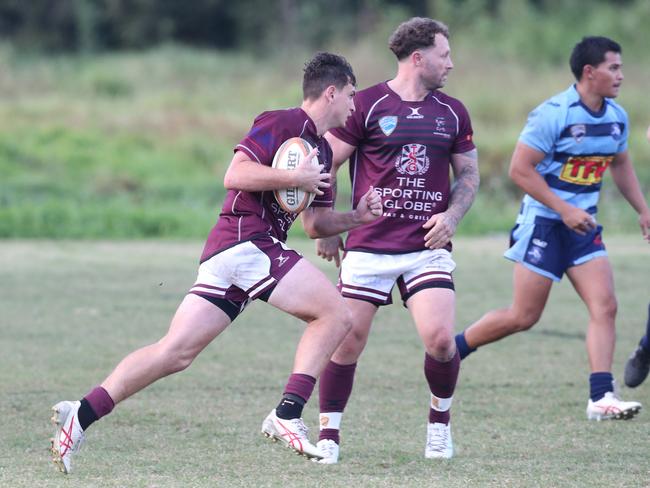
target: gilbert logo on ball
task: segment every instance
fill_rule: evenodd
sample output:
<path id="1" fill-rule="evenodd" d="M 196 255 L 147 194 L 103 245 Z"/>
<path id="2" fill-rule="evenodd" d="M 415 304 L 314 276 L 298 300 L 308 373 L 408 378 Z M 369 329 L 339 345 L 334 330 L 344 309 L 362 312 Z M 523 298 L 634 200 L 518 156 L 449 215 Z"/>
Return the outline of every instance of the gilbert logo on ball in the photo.
<path id="1" fill-rule="evenodd" d="M 295 170 L 312 149 L 311 145 L 305 140 L 299 137 L 294 137 L 287 140 L 280 146 L 275 155 L 273 160 L 272 167 L 280 169 L 291 170 Z M 304 191 L 296 186 L 290 188 L 275 190 L 274 195 L 279 204 L 285 212 L 295 213 L 299 213 L 310 205 L 315 197 L 314 193 Z M 316 166 L 319 164 L 317 157 L 314 157 L 310 162 Z"/>

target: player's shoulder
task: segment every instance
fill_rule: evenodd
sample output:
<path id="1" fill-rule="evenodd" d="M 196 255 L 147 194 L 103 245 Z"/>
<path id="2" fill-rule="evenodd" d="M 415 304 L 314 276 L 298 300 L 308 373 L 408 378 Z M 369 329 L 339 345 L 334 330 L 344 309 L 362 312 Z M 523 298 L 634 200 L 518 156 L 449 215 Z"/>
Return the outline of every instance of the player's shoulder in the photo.
<path id="1" fill-rule="evenodd" d="M 627 120 L 628 116 L 628 115 L 624 107 L 611 98 L 607 98 L 606 97 L 605 102 L 612 111 L 616 113 L 618 117 L 624 120 Z"/>
<path id="2" fill-rule="evenodd" d="M 379 101 L 388 98 L 391 93 L 387 87 L 385 81 L 357 91 L 354 98 L 355 106 L 359 109 L 369 108 L 376 104 Z"/>
<path id="3" fill-rule="evenodd" d="M 468 112 L 465 106 L 459 99 L 449 95 L 439 90 L 435 90 L 431 92 L 431 99 L 436 103 L 448 106 L 453 110 L 457 112 Z"/>
<path id="4" fill-rule="evenodd" d="M 562 125 L 566 121 L 569 110 L 573 107 L 580 106 L 580 97 L 573 85 L 566 90 L 556 94 L 546 99 L 536 107 L 529 113 L 528 122 L 537 125 L 541 124 L 546 125 L 550 124 L 554 126 Z"/>
<path id="5" fill-rule="evenodd" d="M 565 112 L 569 108 L 580 103 L 580 97 L 574 85 L 565 90 L 550 97 L 542 102 L 535 110 L 536 111 L 547 113 L 551 115 Z"/>
<path id="6" fill-rule="evenodd" d="M 299 122 L 305 120 L 307 117 L 303 110 L 297 107 L 293 107 L 291 108 L 281 109 L 265 111 L 259 114 L 254 120 L 254 124 L 282 122 L 286 123 Z"/>

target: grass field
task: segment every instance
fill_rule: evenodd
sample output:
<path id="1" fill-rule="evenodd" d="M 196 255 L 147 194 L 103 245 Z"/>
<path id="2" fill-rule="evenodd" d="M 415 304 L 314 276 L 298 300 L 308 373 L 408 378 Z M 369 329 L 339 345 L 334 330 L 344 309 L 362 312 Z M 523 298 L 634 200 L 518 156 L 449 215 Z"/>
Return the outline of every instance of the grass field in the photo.
<path id="1" fill-rule="evenodd" d="M 2 451 L 0 458 L 0 487 L 226 487 L 360 487 L 487 486 L 510 487 L 650 487 L 649 447 L 650 411 L 629 422 L 588 422 L 585 417 L 588 372 L 584 341 L 586 313 L 566 281 L 554 288 L 547 312 L 535 329 L 487 347 L 464 362 L 453 411 L 453 430 L 457 456 L 445 463 L 423 459 L 428 393 L 422 371 L 422 348 L 402 306 L 381 309 L 366 352 L 359 366 L 355 390 L 344 420 L 342 460 L 338 466 L 313 465 L 259 435 L 260 422 L 277 401 L 290 370 L 293 351 L 303 325 L 263 304 L 255 304 L 185 372 L 161 381 L 120 405 L 113 413 L 89 429 L 87 442 L 76 461 L 76 471 L 67 478 L 55 471 L 49 460 L 50 406 L 60 399 L 78 399 L 103 378 L 122 356 L 139 346 L 159 339 L 179 301 L 193 281 L 202 242 L 138 241 L 134 242 L 36 241 L 0 241 L 0 403 Z M 489 309 L 509 302 L 511 265 L 500 257 L 507 237 L 459 238 L 456 245 L 459 330 Z M 642 333 L 648 298 L 648 247 L 637 235 L 607 239 L 615 270 L 620 307 L 614 373 L 620 379 L 625 359 Z M 633 391 L 622 388 L 623 395 L 650 405 L 650 383 Z M 315 395 L 304 413 L 307 424 L 316 427 L 317 403 Z M 294 244 L 313 257 L 311 242 L 294 239 Z"/>
<path id="2" fill-rule="evenodd" d="M 113 239 L 165 237 L 202 239 L 224 197 L 223 178 L 234 147 L 248 131 L 254 117 L 262 111 L 300 104 L 300 80 L 303 64 L 313 52 L 283 53 L 264 59 L 243 53 L 231 53 L 166 46 L 148 50 L 85 56 L 28 56 L 0 42 L 0 153 L 0 238 Z M 455 67 L 445 91 L 463 101 L 471 115 L 482 181 L 479 200 L 459 230 L 464 236 L 508 231 L 519 207 L 520 195 L 506 175 L 513 148 L 530 110 L 551 95 L 565 89 L 573 81 L 565 61 L 558 65 L 524 63 L 508 57 L 490 55 L 480 48 L 481 42 L 469 38 L 454 51 Z M 647 81 L 650 77 L 650 64 L 632 56 L 625 58 L 626 77 L 620 100 L 630 115 L 630 149 L 645 194 L 650 188 L 650 148 L 644 136 L 648 124 Z M 385 47 L 388 31 L 379 39 L 333 49 L 347 56 L 355 68 L 361 89 L 392 77 L 395 70 L 395 58 Z M 609 230 L 627 234 L 636 230 L 636 216 L 623 201 L 611 180 L 604 183 L 598 218 Z M 339 202 L 349 202 L 349 178 L 339 178 Z"/>

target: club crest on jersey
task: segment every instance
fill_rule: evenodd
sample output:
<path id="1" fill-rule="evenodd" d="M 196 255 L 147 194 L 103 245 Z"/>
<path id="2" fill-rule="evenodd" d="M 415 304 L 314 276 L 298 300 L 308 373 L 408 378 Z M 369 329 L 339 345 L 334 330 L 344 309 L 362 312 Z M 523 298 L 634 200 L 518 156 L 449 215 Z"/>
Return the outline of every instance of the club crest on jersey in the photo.
<path id="1" fill-rule="evenodd" d="M 411 111 L 411 113 L 405 117 L 408 119 L 421 119 L 425 117 L 418 112 L 422 108 L 420 107 L 408 107 Z"/>
<path id="2" fill-rule="evenodd" d="M 446 117 L 439 116 L 434 119 L 434 129 L 433 134 L 439 136 L 446 138 L 451 138 L 451 134 L 447 133 L 446 122 Z"/>
<path id="3" fill-rule="evenodd" d="M 388 137 L 394 131 L 397 126 L 398 118 L 397 116 L 385 116 L 380 118 L 378 122 L 381 129 L 384 134 Z"/>
<path id="4" fill-rule="evenodd" d="M 586 134 L 586 125 L 584 124 L 575 124 L 570 127 L 570 132 L 576 143 L 580 143 L 583 139 Z"/>
<path id="5" fill-rule="evenodd" d="M 401 155 L 396 159 L 395 166 L 399 174 L 407 174 L 411 176 L 417 175 L 421 175 L 427 172 L 430 164 L 429 158 L 426 155 L 426 145 L 414 144 L 403 145 Z"/>
<path id="6" fill-rule="evenodd" d="M 621 137 L 621 129 L 618 123 L 614 122 L 616 123 L 612 123 L 611 127 L 611 131 L 610 133 L 612 138 L 616 141 L 618 141 Z"/>

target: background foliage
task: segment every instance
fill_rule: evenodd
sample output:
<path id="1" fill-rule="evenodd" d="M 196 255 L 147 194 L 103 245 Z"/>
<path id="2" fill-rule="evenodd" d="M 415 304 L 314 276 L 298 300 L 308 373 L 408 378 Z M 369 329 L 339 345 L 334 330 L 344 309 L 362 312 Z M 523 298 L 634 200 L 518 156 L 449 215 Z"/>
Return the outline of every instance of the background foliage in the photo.
<path id="1" fill-rule="evenodd" d="M 297 0 L 228 2 L 217 0 L 197 0 L 188 3 L 169 0 L 36 0 L 32 2 L 0 0 L 0 219 L 0 237 L 90 237 L 204 236 L 216 217 L 223 196 L 222 177 L 233 149 L 260 111 L 299 104 L 302 63 L 318 48 L 343 53 L 353 63 L 361 88 L 388 78 L 394 73 L 394 59 L 386 47 L 387 38 L 397 24 L 412 15 L 430 15 L 450 24 L 455 68 L 445 91 L 463 100 L 472 116 L 481 163 L 482 185 L 479 200 L 461 226 L 462 233 L 481 233 L 508 230 L 515 216 L 520 195 L 506 177 L 511 151 L 528 112 L 544 99 L 573 82 L 566 62 L 571 48 L 583 35 L 600 34 L 613 37 L 623 44 L 626 80 L 619 100 L 629 112 L 631 124 L 631 148 L 646 194 L 650 188 L 649 149 L 643 134 L 650 119 L 646 93 L 649 76 L 646 26 L 650 24 L 650 2 L 637 0 L 589 2 L 565 1 L 464 0 L 422 1 L 341 0 L 302 2 Z M 634 212 L 623 203 L 611 181 L 607 181 L 600 218 L 613 231 L 636 232 Z"/>

